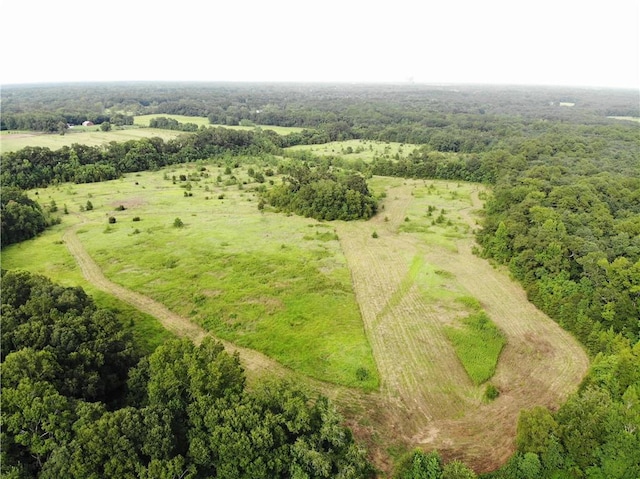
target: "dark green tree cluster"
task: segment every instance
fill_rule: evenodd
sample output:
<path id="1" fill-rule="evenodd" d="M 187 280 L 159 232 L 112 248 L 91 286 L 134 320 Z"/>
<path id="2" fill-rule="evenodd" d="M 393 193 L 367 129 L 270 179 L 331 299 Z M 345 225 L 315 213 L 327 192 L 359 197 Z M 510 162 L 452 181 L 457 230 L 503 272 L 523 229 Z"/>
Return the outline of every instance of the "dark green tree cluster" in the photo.
<path id="1" fill-rule="evenodd" d="M 487 255 L 509 266 L 511 271 L 526 287 L 530 299 L 577 336 L 593 354 L 608 349 L 611 338 L 608 332 L 619 333 L 632 342 L 640 340 L 640 178 L 604 172 L 593 175 L 582 175 L 557 166 L 535 166 L 525 171 L 511 182 L 496 185 L 494 197 L 487 202 L 485 227 L 479 237 Z"/>
<path id="2" fill-rule="evenodd" d="M 333 406 L 324 397 L 312 398 L 296 386 L 281 382 L 265 382 L 248 390 L 238 356 L 227 354 L 221 344 L 207 338 L 198 347 L 186 340 L 171 340 L 138 361 L 130 339 L 112 313 L 98 309 L 80 288 L 62 288 L 41 277 L 22 272 L 6 272 L 2 278 L 2 477 L 29 478 L 79 478 L 106 477 L 137 478 L 248 478 L 370 478 L 372 470 L 362 449 L 358 447 Z"/>
<path id="3" fill-rule="evenodd" d="M 172 118 L 162 117 L 157 117 L 151 119 L 149 123 L 149 128 L 154 128 L 174 130 L 189 132 L 194 132 L 198 130 L 198 125 L 194 123 L 182 123 Z"/>
<path id="4" fill-rule="evenodd" d="M 477 155 L 469 155 L 465 156 L 459 155 L 446 157 L 442 152 L 432 150 L 429 146 L 412 151 L 407 158 L 390 159 L 376 158 L 370 167 L 372 174 L 383 176 L 393 176 L 407 178 L 431 178 L 489 183 L 495 182 L 495 175 L 488 162 L 482 162 Z"/>
<path id="5" fill-rule="evenodd" d="M 0 221 L 1 225 L 0 238 L 2 247 L 34 237 L 48 226 L 58 221 L 50 216 L 47 212 L 43 211 L 40 205 L 29 197 L 18 188 L 10 187 L 2 188 L 0 199 Z"/>
<path id="6" fill-rule="evenodd" d="M 393 475 L 394 479 L 475 479 L 477 476 L 472 470 L 459 461 L 453 461 L 444 465 L 440 455 L 436 452 L 426 453 L 418 449 L 416 449 L 403 457 L 399 460 Z"/>
<path id="7" fill-rule="evenodd" d="M 640 342 L 633 348 L 622 348 L 615 354 L 597 356 L 589 374 L 579 392 L 571 397 L 558 411 L 553 414 L 542 406 L 521 413 L 518 425 L 517 438 L 518 452 L 502 470 L 491 476 L 496 479 L 574 477 L 588 477 L 614 479 L 628 479 L 640 477 Z"/>
<path id="8" fill-rule="evenodd" d="M 264 194 L 264 199 L 276 209 L 322 220 L 346 220 L 367 219 L 375 214 L 378 204 L 369 191 L 367 184 L 364 178 L 358 174 L 353 173 L 342 176 L 337 176 L 327 169 L 319 168 L 311 168 L 305 164 L 299 164 L 289 168 L 289 175 L 283 179 L 283 183 L 273 188 Z"/>

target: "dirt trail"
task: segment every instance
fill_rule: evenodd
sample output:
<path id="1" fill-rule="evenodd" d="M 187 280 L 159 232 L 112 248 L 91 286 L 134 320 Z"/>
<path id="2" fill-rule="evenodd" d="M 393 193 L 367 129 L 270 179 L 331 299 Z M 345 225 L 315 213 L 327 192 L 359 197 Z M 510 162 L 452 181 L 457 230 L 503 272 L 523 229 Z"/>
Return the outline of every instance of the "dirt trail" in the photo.
<path id="1" fill-rule="evenodd" d="M 106 278 L 99 267 L 84 248 L 76 233 L 82 223 L 67 230 L 64 235 L 63 239 L 69 251 L 78 264 L 86 280 L 102 291 L 112 295 L 126 302 L 141 311 L 157 318 L 165 328 L 180 337 L 189 338 L 198 345 L 204 337 L 211 334 L 187 319 L 173 312 L 162 304 L 148 297 L 125 288 L 113 282 Z M 227 341 L 215 338 L 222 342 L 227 350 L 232 353 L 237 351 L 245 368 L 252 373 L 260 373 L 268 370 L 270 374 L 288 375 L 288 370 L 278 362 L 254 350 L 239 347 Z"/>

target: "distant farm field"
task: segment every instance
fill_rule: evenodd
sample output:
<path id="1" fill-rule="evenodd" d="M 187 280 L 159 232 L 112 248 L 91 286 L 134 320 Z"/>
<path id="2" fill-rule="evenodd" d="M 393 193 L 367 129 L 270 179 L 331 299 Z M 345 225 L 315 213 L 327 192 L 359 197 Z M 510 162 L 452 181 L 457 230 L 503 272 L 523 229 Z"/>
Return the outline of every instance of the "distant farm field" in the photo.
<path id="1" fill-rule="evenodd" d="M 356 139 L 352 140 L 338 141 L 315 145 L 299 145 L 288 148 L 289 151 L 310 151 L 319 156 L 340 156 L 347 160 L 361 160 L 367 162 L 371 161 L 376 157 L 385 157 L 392 158 L 396 155 L 405 156 L 418 147 L 418 145 L 400 143 L 396 142 L 387 142 L 368 140 Z"/>
<path id="2" fill-rule="evenodd" d="M 105 145 L 113 141 L 120 142 L 145 138 L 159 137 L 166 141 L 176 137 L 183 132 L 168 130 L 141 128 L 116 129 L 106 132 L 101 131 L 98 125 L 89 129 L 85 127 L 71 128 L 63 135 L 55 133 L 49 134 L 30 132 L 15 132 L 0 134 L 0 152 L 4 153 L 19 150 L 28 146 L 33 147 L 46 147 L 52 150 L 56 150 L 65 146 L 70 146 L 75 143 L 91 146 Z"/>
<path id="3" fill-rule="evenodd" d="M 416 446 L 439 450 L 446 459 L 462 459 L 481 472 L 501 464 L 512 453 L 519 410 L 537 405 L 556 407 L 577 387 L 589 363 L 579 343 L 527 301 L 524 291 L 503 271 L 472 253 L 481 200 L 488 192 L 480 184 L 378 177 L 368 180 L 372 191 L 383 198 L 377 215 L 365 222 L 323 222 L 258 208 L 257 184 L 248 175 L 249 166 L 259 171 L 266 166 L 257 159 L 243 158 L 238 167 L 211 160 L 129 175 L 115 181 L 83 185 L 67 184 L 28 192 L 44 206 L 54 202 L 70 213 L 61 215 L 63 222 L 35 239 L 2 249 L 3 269 L 23 268 L 41 272 L 69 284 L 89 285 L 93 293 L 97 276 L 121 300 L 136 304 L 147 301 L 147 312 L 167 308 L 161 315 L 269 357 L 259 365 L 245 351 L 240 353 L 247 371 L 266 370 L 291 377 L 334 399 L 357 435 L 381 457 Z M 365 148 L 360 154 L 394 148 L 405 153 L 408 146 L 343 142 L 324 148 Z M 483 395 L 489 383 L 500 395 L 488 403 Z M 158 342 L 157 322 L 143 325 Z"/>
<path id="4" fill-rule="evenodd" d="M 151 119 L 162 117 L 173 119 L 181 123 L 193 123 L 199 126 L 203 126 L 207 127 L 212 126 L 214 127 L 219 126 L 226 128 L 240 130 L 253 130 L 257 128 L 274 131 L 279 134 L 284 135 L 289 133 L 302 131 L 304 128 L 292 127 L 287 127 L 266 125 L 244 126 L 232 126 L 216 124 L 210 124 L 208 118 L 204 117 L 195 117 L 182 115 L 164 114 L 161 113 L 157 114 L 153 114 L 134 116 L 134 124 L 144 127 L 148 127 Z"/>

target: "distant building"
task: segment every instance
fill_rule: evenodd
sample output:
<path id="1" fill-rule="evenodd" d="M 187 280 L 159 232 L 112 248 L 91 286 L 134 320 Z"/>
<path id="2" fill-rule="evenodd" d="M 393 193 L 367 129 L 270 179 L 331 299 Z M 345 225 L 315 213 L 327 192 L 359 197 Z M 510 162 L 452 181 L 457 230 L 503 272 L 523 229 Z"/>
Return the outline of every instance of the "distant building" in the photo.
<path id="1" fill-rule="evenodd" d="M 82 126 L 94 126 L 94 123 L 88 120 L 82 123 Z"/>

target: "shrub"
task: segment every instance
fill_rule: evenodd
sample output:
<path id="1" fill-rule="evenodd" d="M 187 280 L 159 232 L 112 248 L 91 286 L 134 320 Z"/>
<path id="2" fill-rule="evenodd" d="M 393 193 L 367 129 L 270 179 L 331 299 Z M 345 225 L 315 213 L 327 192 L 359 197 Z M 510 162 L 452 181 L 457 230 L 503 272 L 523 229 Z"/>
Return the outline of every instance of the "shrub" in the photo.
<path id="1" fill-rule="evenodd" d="M 177 217 L 177 219 L 176 217 L 173 223 L 173 226 L 177 228 L 181 228 L 185 225 L 184 224 L 181 219 Z"/>
<path id="2" fill-rule="evenodd" d="M 111 215 L 108 219 L 108 223 L 111 224 L 115 224 L 116 222 L 116 218 L 112 216 Z"/>
<path id="3" fill-rule="evenodd" d="M 86 204 L 86 211 L 89 211 L 94 209 L 92 208 L 94 208 L 92 203 L 89 199 Z"/>
<path id="4" fill-rule="evenodd" d="M 493 384 L 489 383 L 486 387 L 485 391 L 484 396 L 487 401 L 492 401 L 498 397 L 500 393 L 499 391 Z"/>
<path id="5" fill-rule="evenodd" d="M 135 216 L 137 217 L 134 217 L 132 221 L 136 222 L 141 221 L 141 218 L 139 216 Z"/>
<path id="6" fill-rule="evenodd" d="M 372 238 L 378 238 L 379 236 L 377 232 L 378 231 L 373 231 L 372 236 Z"/>
<path id="7" fill-rule="evenodd" d="M 117 211 L 122 211 L 126 210 L 126 209 L 124 205 L 120 205 L 114 209 Z"/>

